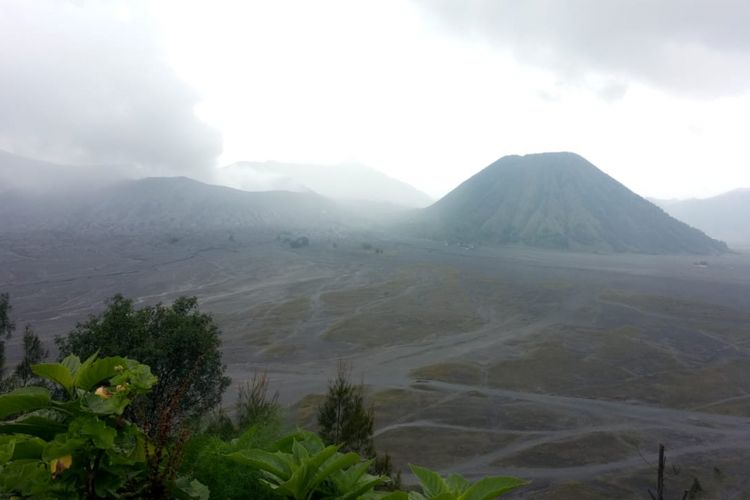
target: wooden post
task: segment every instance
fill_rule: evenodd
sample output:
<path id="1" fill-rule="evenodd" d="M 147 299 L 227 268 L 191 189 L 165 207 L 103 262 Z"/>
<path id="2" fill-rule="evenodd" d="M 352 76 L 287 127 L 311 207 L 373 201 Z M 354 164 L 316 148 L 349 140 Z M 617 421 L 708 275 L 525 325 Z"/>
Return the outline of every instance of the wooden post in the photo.
<path id="1" fill-rule="evenodd" d="M 666 461 L 665 452 L 665 448 L 663 444 L 659 444 L 659 459 L 658 463 L 657 484 L 657 490 L 655 495 L 649 488 L 649 493 L 652 499 L 653 500 L 664 500 L 664 473 Z"/>

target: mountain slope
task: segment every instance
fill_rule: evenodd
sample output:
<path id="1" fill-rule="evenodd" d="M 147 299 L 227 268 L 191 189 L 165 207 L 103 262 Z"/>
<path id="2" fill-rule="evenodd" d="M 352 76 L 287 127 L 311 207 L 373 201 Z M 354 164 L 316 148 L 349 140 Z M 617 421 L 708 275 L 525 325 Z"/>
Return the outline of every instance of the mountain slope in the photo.
<path id="1" fill-rule="evenodd" d="M 326 197 L 339 200 L 358 200 L 397 205 L 405 207 L 425 207 L 433 201 L 429 196 L 410 185 L 386 175 L 372 168 L 356 163 L 341 165 L 290 164 L 275 162 L 239 162 L 220 169 L 220 177 L 225 184 L 248 191 L 286 190 L 293 191 L 314 191 Z"/>
<path id="2" fill-rule="evenodd" d="M 750 244 L 750 189 L 739 189 L 707 199 L 672 200 L 667 201 L 653 200 L 672 216 L 702 230 L 711 236 L 733 243 L 745 245 Z"/>
<path id="3" fill-rule="evenodd" d="M 126 178 L 125 174 L 127 167 L 122 165 L 65 165 L 19 156 L 0 149 L 0 193 L 15 192 L 20 192 L 28 194 L 48 195 L 62 192 L 75 193 L 101 187 Z"/>
<path id="4" fill-rule="evenodd" d="M 145 233 L 169 231 L 201 231 L 218 229 L 271 227 L 276 228 L 321 228 L 338 224 L 337 207 L 331 202 L 314 193 L 274 192 L 251 193 L 220 186 L 209 185 L 184 177 L 149 178 L 133 181 L 123 181 L 110 187 L 92 192 L 87 195 L 60 199 L 15 197 L 15 201 L 0 208 L 0 214 L 7 221 L 6 230 L 45 229 L 113 233 Z"/>
<path id="5" fill-rule="evenodd" d="M 707 254 L 727 251 L 726 245 L 670 217 L 661 209 L 632 192 L 581 157 L 572 153 L 543 153 L 523 156 L 506 156 L 497 161 L 466 181 L 432 206 L 423 211 L 423 231 L 430 237 L 452 241 L 503 244 L 521 244 L 539 247 L 589 251 L 657 253 L 686 253 Z"/>

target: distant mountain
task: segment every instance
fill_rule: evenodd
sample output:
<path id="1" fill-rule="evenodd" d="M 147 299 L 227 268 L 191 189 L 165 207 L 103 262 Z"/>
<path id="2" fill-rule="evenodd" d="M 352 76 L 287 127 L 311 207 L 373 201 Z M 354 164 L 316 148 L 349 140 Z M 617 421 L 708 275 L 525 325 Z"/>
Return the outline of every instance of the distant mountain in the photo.
<path id="1" fill-rule="evenodd" d="M 538 247 L 600 252 L 677 253 L 711 254 L 728 251 L 725 243 L 711 239 L 701 232 L 667 215 L 663 210 L 632 192 L 581 157 L 572 153 L 545 153 L 503 157 L 466 181 L 421 214 L 420 229 L 425 236 L 454 242 L 503 244 L 519 244 Z"/>
<path id="2" fill-rule="evenodd" d="M 314 193 L 276 192 L 251 193 L 221 186 L 208 185 L 185 177 L 167 177 L 125 181 L 83 196 L 58 199 L 50 197 L 26 198 L 16 195 L 0 208 L 0 216 L 6 223 L 3 230 L 51 229 L 84 232 L 123 233 L 145 233 L 171 231 L 198 231 L 239 228 L 266 228 L 311 229 L 338 225 L 338 209 L 334 203 Z"/>
<path id="3" fill-rule="evenodd" d="M 65 165 L 23 157 L 4 151 L 0 150 L 0 193 L 17 192 L 28 194 L 42 194 L 46 195 L 51 193 L 87 191 L 104 186 L 125 178 L 126 167 L 121 165 L 101 165 L 91 166 Z"/>
<path id="4" fill-rule="evenodd" d="M 285 190 L 292 191 L 313 191 L 331 199 L 351 201 L 357 200 L 380 203 L 386 203 L 406 207 L 425 207 L 434 201 L 429 196 L 410 185 L 390 177 L 372 168 L 356 163 L 337 165 L 294 164 L 275 162 L 238 162 L 220 169 L 221 183 L 240 189 L 251 191 Z"/>
<path id="5" fill-rule="evenodd" d="M 734 243 L 745 245 L 750 244 L 750 189 L 739 189 L 710 198 L 702 199 L 676 200 L 652 200 L 674 217 L 700 229 L 710 236 Z"/>

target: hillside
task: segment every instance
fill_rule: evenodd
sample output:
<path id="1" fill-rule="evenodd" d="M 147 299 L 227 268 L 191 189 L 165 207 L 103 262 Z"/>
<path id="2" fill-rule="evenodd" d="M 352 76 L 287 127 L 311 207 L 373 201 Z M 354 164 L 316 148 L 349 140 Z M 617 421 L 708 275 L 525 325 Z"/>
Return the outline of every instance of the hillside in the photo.
<path id="1" fill-rule="evenodd" d="M 435 239 L 464 243 L 519 244 L 537 247 L 599 252 L 674 253 L 712 254 L 727 251 L 726 245 L 667 215 L 663 210 L 632 192 L 581 157 L 572 153 L 544 153 L 522 156 L 505 156 L 466 181 L 432 206 L 423 211 L 418 227 L 422 235 Z"/>
<path id="2" fill-rule="evenodd" d="M 284 190 L 291 191 L 313 191 L 331 199 L 351 201 L 355 200 L 390 204 L 405 207 L 425 207 L 433 201 L 429 196 L 408 184 L 388 176 L 372 168 L 356 163 L 337 165 L 295 164 L 275 162 L 238 162 L 220 169 L 221 183 L 248 191 Z"/>
<path id="3" fill-rule="evenodd" d="M 315 228 L 335 226 L 338 222 L 337 209 L 333 203 L 314 193 L 274 192 L 251 193 L 221 186 L 208 185 L 185 177 L 166 177 L 126 181 L 77 197 L 39 199 L 17 195 L 0 209 L 0 214 L 7 222 L 5 230 L 42 229 L 114 233 L 141 233 L 171 231 L 200 231 L 220 229 L 272 227 L 285 228 Z"/>
<path id="4" fill-rule="evenodd" d="M 703 231 L 710 236 L 741 245 L 750 245 L 750 224 L 747 219 L 750 214 L 750 189 L 739 189 L 710 198 L 702 199 L 676 200 L 657 200 L 653 201 L 674 217 Z"/>

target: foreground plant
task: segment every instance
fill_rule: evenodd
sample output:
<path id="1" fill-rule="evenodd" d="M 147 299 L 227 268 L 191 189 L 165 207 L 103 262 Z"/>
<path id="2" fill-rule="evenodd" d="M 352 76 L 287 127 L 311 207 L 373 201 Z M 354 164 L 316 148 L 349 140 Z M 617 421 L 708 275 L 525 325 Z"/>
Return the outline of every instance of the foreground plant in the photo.
<path id="1" fill-rule="evenodd" d="M 421 493 L 400 491 L 384 492 L 374 489 L 390 480 L 385 476 L 374 476 L 368 473 L 372 460 L 364 460 L 354 452 L 341 454 L 337 445 L 326 446 L 317 435 L 303 431 L 285 437 L 268 450 L 253 449 L 240 451 L 227 455 L 230 459 L 260 471 L 264 475 L 261 481 L 282 498 L 297 500 L 327 499 L 348 500 L 490 500 L 528 484 L 528 482 L 514 477 L 488 477 L 472 483 L 455 473 L 444 479 L 438 473 L 422 467 L 411 465 L 411 470 L 420 481 Z"/>
<path id="2" fill-rule="evenodd" d="M 66 396 L 64 400 L 55 399 L 49 389 L 41 387 L 25 387 L 0 396 L 0 495 L 7 496 L 54 498 L 111 498 L 123 496 L 140 496 L 147 485 L 147 449 L 150 445 L 141 428 L 123 417 L 123 413 L 133 399 L 148 392 L 157 380 L 146 365 L 121 357 L 98 358 L 95 353 L 82 363 L 76 355 L 67 356 L 61 363 L 38 364 L 31 367 L 35 375 L 59 385 Z M 199 483 L 180 478 L 171 485 L 171 495 L 184 498 L 208 498 L 208 491 Z"/>
<path id="3" fill-rule="evenodd" d="M 317 435 L 307 432 L 299 432 L 286 437 L 274 445 L 273 450 L 269 451 L 257 449 L 240 451 L 227 456 L 231 459 L 262 471 L 264 477 L 262 481 L 284 499 L 307 500 L 314 498 L 334 498 L 344 500 L 353 500 L 371 494 L 376 486 L 386 482 L 388 478 L 367 473 L 372 461 L 363 461 L 359 455 L 352 452 L 340 454 L 336 445 L 326 446 Z"/>
<path id="4" fill-rule="evenodd" d="M 409 500 L 490 500 L 528 484 L 528 482 L 514 477 L 486 477 L 472 484 L 462 476 L 453 474 L 444 479 L 440 474 L 429 469 L 413 465 L 409 465 L 412 471 L 421 483 L 422 493 L 409 492 Z"/>

